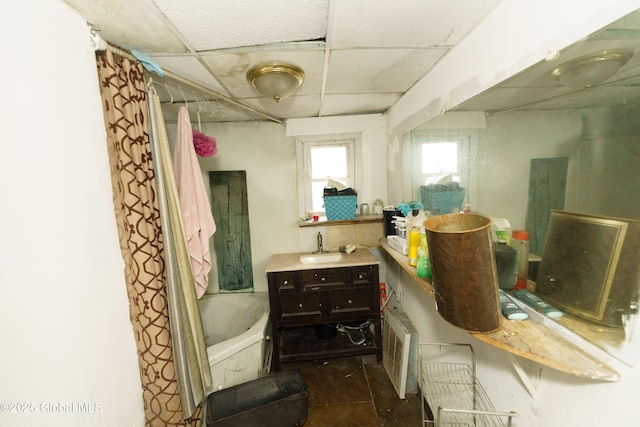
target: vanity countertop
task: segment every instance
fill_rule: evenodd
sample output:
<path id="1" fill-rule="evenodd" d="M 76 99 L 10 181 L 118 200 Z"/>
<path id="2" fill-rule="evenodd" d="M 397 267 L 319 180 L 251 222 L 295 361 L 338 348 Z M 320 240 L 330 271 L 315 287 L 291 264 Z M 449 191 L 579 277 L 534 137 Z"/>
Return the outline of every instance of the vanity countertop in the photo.
<path id="1" fill-rule="evenodd" d="M 302 256 L 312 256 L 316 254 L 311 252 L 297 253 L 273 254 L 268 263 L 266 269 L 266 273 L 277 272 L 314 269 L 323 268 L 334 268 L 355 266 L 364 265 L 379 264 L 379 260 L 366 248 L 358 248 L 349 254 L 346 254 L 335 251 L 328 252 L 331 254 L 338 254 L 342 255 L 340 261 L 328 262 L 318 262 L 307 264 L 303 264 L 300 259 Z"/>

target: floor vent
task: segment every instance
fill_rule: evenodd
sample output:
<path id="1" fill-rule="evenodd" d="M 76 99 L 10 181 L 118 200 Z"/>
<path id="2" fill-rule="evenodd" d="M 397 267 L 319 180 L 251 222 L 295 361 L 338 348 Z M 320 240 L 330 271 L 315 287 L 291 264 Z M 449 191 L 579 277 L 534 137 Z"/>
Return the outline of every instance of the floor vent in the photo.
<path id="1" fill-rule="evenodd" d="M 396 391 L 401 399 L 404 399 L 406 394 L 417 394 L 418 390 L 417 386 L 418 340 L 417 332 L 405 314 L 397 309 L 392 308 L 390 309 L 385 309 L 384 320 L 383 353 L 383 364 L 388 375 Z"/>

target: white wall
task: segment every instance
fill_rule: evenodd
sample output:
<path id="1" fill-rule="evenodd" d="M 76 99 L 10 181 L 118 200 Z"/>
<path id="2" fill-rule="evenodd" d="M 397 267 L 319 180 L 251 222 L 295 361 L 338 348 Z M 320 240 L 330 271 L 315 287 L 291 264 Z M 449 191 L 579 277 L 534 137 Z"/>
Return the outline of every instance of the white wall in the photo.
<path id="1" fill-rule="evenodd" d="M 3 96 L 3 137 L 0 146 L 0 195 L 3 201 L 0 216 L 0 322 L 3 334 L 0 355 L 0 403 L 0 426 L 142 426 L 144 422 L 142 393 L 132 326 L 130 322 L 123 268 L 114 218 L 110 178 L 95 62 L 85 22 L 60 1 L 25 0 L 0 3 L 0 55 L 4 62 L 0 70 L 0 92 Z M 8 413 L 4 402 L 26 404 L 31 413 Z M 82 411 L 81 404 L 88 403 L 93 412 Z"/>
<path id="2" fill-rule="evenodd" d="M 297 202 L 295 141 L 285 136 L 284 126 L 276 123 L 260 122 L 223 124 L 202 123 L 202 132 L 217 139 L 218 155 L 199 160 L 205 179 L 205 186 L 209 188 L 209 171 L 246 170 L 250 233 L 251 239 L 251 252 L 253 264 L 254 290 L 258 292 L 266 292 L 268 288 L 265 269 L 272 253 L 298 252 Z M 218 292 L 218 270 L 215 260 L 215 252 L 211 238 L 212 268 L 209 278 L 210 287 L 208 293 Z"/>
<path id="3" fill-rule="evenodd" d="M 247 171 L 247 191 L 253 267 L 254 287 L 255 292 L 266 292 L 268 288 L 265 269 L 271 255 L 275 253 L 306 252 L 316 250 L 316 232 L 322 232 L 325 249 L 334 250 L 346 243 L 355 243 L 367 246 L 375 245 L 384 232 L 382 223 L 354 225 L 299 227 L 297 192 L 296 135 L 330 135 L 360 133 L 362 140 L 362 152 L 357 162 L 362 171 L 361 187 L 356 188 L 359 201 L 372 203 L 375 197 L 387 198 L 385 166 L 386 144 L 383 119 L 379 114 L 341 118 L 298 119 L 290 120 L 284 125 L 267 122 L 228 123 L 222 124 L 202 123 L 202 132 L 217 139 L 218 152 L 215 156 L 199 159 L 207 189 L 209 185 L 208 171 L 243 170 Z M 209 276 L 208 294 L 218 292 L 218 272 L 212 240 L 212 270 Z M 167 125 L 169 139 L 175 140 L 175 125 Z"/>

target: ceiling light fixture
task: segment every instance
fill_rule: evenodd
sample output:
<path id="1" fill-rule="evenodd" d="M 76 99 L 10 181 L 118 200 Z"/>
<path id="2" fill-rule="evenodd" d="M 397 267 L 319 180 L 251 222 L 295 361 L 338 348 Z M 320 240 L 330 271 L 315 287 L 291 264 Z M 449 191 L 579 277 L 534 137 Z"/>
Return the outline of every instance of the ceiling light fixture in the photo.
<path id="1" fill-rule="evenodd" d="M 275 62 L 258 65 L 250 69 L 246 75 L 248 81 L 258 92 L 267 97 L 272 98 L 277 102 L 292 95 L 295 91 L 303 82 L 305 75 L 302 69 L 293 65 Z"/>
<path id="2" fill-rule="evenodd" d="M 629 51 L 604 51 L 597 54 L 581 57 L 567 62 L 553 69 L 551 75 L 565 86 L 576 89 L 582 89 L 594 86 L 603 82 L 612 76 L 624 65 L 631 59 L 633 53 Z"/>

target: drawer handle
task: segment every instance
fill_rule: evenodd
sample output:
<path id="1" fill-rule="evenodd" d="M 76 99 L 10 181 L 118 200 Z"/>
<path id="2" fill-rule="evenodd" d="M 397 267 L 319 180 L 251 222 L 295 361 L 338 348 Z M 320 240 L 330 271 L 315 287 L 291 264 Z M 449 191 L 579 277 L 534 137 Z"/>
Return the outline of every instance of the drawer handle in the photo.
<path id="1" fill-rule="evenodd" d="M 325 276 L 324 278 L 323 276 L 320 280 L 323 282 L 327 281 L 326 280 Z"/>
<path id="2" fill-rule="evenodd" d="M 283 283 L 283 285 L 287 285 L 288 284 L 288 280 L 284 280 Z"/>
<path id="3" fill-rule="evenodd" d="M 349 299 L 348 302 L 348 304 L 352 304 L 352 300 Z"/>
<path id="4" fill-rule="evenodd" d="M 299 306 L 299 308 L 303 308 L 303 304 L 301 303 L 297 306 Z"/>
<path id="5" fill-rule="evenodd" d="M 360 280 L 364 279 L 365 276 L 363 274 L 359 274 L 358 277 Z"/>

